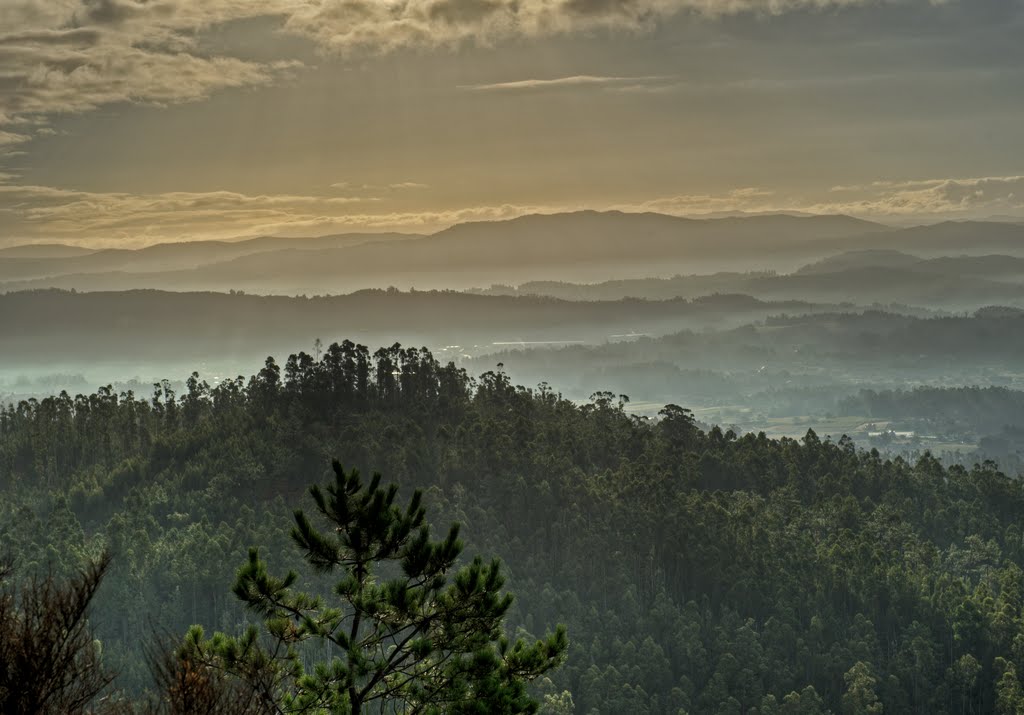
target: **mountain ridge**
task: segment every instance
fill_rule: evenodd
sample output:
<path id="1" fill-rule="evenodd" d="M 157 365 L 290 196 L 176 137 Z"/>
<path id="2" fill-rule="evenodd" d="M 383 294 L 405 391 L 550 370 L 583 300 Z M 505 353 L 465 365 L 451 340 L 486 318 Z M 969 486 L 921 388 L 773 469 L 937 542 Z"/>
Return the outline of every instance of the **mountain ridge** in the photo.
<path id="1" fill-rule="evenodd" d="M 846 250 L 911 250 L 923 260 L 934 255 L 988 252 L 1024 254 L 1024 226 L 986 222 L 953 223 L 898 229 L 844 215 L 791 216 L 783 214 L 714 218 L 682 217 L 659 213 L 585 210 L 555 214 L 532 214 L 505 220 L 464 222 L 429 235 L 393 233 L 377 234 L 351 233 L 308 238 L 257 237 L 243 241 L 168 242 L 138 249 L 106 249 L 79 256 L 56 258 L 0 258 L 0 291 L 53 287 L 88 291 L 151 288 L 181 291 L 234 289 L 260 293 L 329 294 L 383 286 L 468 289 L 491 283 L 518 284 L 535 281 L 601 282 L 616 277 L 631 279 L 679 274 L 707 275 L 725 271 L 749 271 L 752 266 L 786 273 Z"/>

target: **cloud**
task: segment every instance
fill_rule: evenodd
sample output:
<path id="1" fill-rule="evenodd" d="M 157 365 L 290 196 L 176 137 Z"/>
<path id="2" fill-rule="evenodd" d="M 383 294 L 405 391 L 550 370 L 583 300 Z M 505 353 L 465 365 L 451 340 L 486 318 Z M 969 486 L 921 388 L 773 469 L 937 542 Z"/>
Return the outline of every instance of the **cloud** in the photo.
<path id="1" fill-rule="evenodd" d="M 547 213 L 585 207 L 507 204 L 412 212 L 367 210 L 382 200 L 378 198 L 292 195 L 251 195 L 228 191 L 143 194 L 86 192 L 53 187 L 5 183 L 0 179 L 0 210 L 0 243 L 11 244 L 50 240 L 94 246 L 136 246 L 171 240 L 221 239 L 261 235 L 316 235 L 350 231 L 433 231 L 464 221 L 505 219 L 530 213 Z"/>
<path id="2" fill-rule="evenodd" d="M 749 187 L 732 190 L 722 194 L 691 194 L 657 198 L 636 204 L 616 206 L 623 210 L 648 211 L 678 215 L 698 215 L 734 211 L 757 212 L 782 210 L 778 204 L 773 201 L 774 192 L 755 187 Z"/>
<path id="3" fill-rule="evenodd" d="M 415 190 L 428 189 L 429 185 L 424 183 L 409 181 L 389 184 L 387 188 L 390 190 Z"/>
<path id="4" fill-rule="evenodd" d="M 324 48 L 346 54 L 356 50 L 386 52 L 402 47 L 456 45 L 467 41 L 485 45 L 516 37 L 538 37 L 603 30 L 645 31 L 676 15 L 685 14 L 713 17 L 750 13 L 776 15 L 799 10 L 830 10 L 879 4 L 943 4 L 943 0 L 924 1 L 918 0 L 405 0 L 401 2 L 380 2 L 372 0 L 321 0 L 317 2 L 299 2 L 284 22 L 287 30 L 313 39 Z"/>
<path id="5" fill-rule="evenodd" d="M 31 136 L 0 130 L 0 150 L 4 147 L 31 141 Z"/>
<path id="6" fill-rule="evenodd" d="M 625 85 L 630 86 L 642 85 L 653 82 L 662 82 L 667 78 L 658 76 L 636 77 L 608 76 L 576 75 L 549 79 L 530 79 L 487 84 L 461 85 L 460 89 L 475 91 L 508 91 L 587 86 Z"/>
<path id="7" fill-rule="evenodd" d="M 981 218 L 998 213 L 1024 217 L 1024 176 L 873 182 L 868 193 L 842 201 L 818 201 L 804 197 L 785 196 L 757 187 L 740 188 L 718 194 L 684 194 L 618 204 L 592 202 L 552 205 L 505 204 L 472 206 L 429 211 L 369 210 L 387 206 L 380 197 L 284 195 L 252 195 L 229 191 L 146 194 L 84 192 L 52 187 L 15 184 L 16 176 L 0 174 L 0 235 L 7 244 L 52 240 L 96 246 L 141 245 L 170 240 L 221 239 L 262 235 L 318 235 L 350 231 L 405 231 L 428 232 L 466 221 L 499 220 L 535 213 L 552 213 L 585 209 L 654 212 L 696 217 L 733 212 L 790 212 L 852 215 L 883 220 L 888 217 L 923 221 L 962 218 Z"/>
<path id="8" fill-rule="evenodd" d="M 830 194 L 860 194 L 839 200 L 815 200 L 799 197 L 782 197 L 776 193 L 757 188 L 739 189 L 716 195 L 689 195 L 661 198 L 641 203 L 638 207 L 654 211 L 686 215 L 694 215 L 730 211 L 760 212 L 773 211 L 787 211 L 816 214 L 845 214 L 882 220 L 889 218 L 915 218 L 923 221 L 962 218 L 980 218 L 999 213 L 1024 216 L 1024 176 L 1001 176 L 995 177 L 926 179 L 922 180 L 880 180 L 862 184 L 833 186 Z"/>
<path id="9" fill-rule="evenodd" d="M 886 4 L 928 5 L 958 3 L 962 0 L 676 0 L 5 0 L 0 8 L 0 127 L 55 113 L 75 113 L 118 102 L 168 104 L 201 100 L 222 89 L 259 86 L 277 82 L 301 65 L 295 61 L 258 62 L 230 56 L 212 56 L 198 50 L 203 31 L 234 21 L 268 18 L 278 23 L 281 30 L 310 40 L 326 52 L 380 54 L 403 48 L 433 48 L 470 43 L 484 46 L 507 40 L 606 30 L 633 32 L 647 30 L 674 16 L 684 14 L 714 17 L 744 13 L 775 15 L 798 10 L 835 10 L 847 7 Z M 481 85 L 474 89 L 519 89 L 623 82 L 626 78 L 582 76 Z"/>
<path id="10" fill-rule="evenodd" d="M 999 212 L 1024 213 L 1024 176 L 1001 176 L 996 177 L 931 179 L 903 181 L 877 181 L 862 185 L 836 186 L 831 191 L 835 193 L 855 192 L 866 194 L 858 199 L 812 205 L 808 210 L 818 210 L 827 206 L 833 211 L 867 216 L 976 217 Z"/>
<path id="11" fill-rule="evenodd" d="M 56 44 L 24 41 L 24 37 L 0 37 L 0 113 L 7 117 L 81 112 L 116 102 L 136 102 L 167 104 L 200 100 L 220 89 L 268 84 L 298 65 L 292 62 L 260 64 L 227 57 L 202 57 L 182 51 L 161 51 L 133 45 L 130 38 L 116 33 L 104 33 L 104 41 L 85 45 L 76 43 Z"/>
<path id="12" fill-rule="evenodd" d="M 221 89 L 265 85 L 280 80 L 300 65 L 295 61 L 254 62 L 228 56 L 209 56 L 196 50 L 196 35 L 205 28 L 225 21 L 282 10 L 286 3 L 260 2 L 244 3 L 237 0 L 37 0 L 14 0 L 0 4 L 0 105 L 0 127 L 29 124 L 44 125 L 46 116 L 62 113 L 79 113 L 117 102 L 138 102 L 162 105 L 201 100 Z"/>
<path id="13" fill-rule="evenodd" d="M 259 234 L 278 227 L 344 218 L 353 205 L 369 205 L 381 201 L 377 197 L 281 195 L 250 195 L 227 191 L 144 194 L 87 192 L 43 186 L 0 183 L 0 211 L 0 234 L 23 239 L 45 237 L 107 245 L 140 244 L 172 239 L 219 238 Z"/>
<path id="14" fill-rule="evenodd" d="M 359 183 L 347 181 L 343 181 L 330 184 L 330 188 L 352 192 L 368 191 L 373 192 L 387 192 L 411 190 L 420 190 L 429 188 L 428 184 L 412 181 L 404 181 L 380 185 L 382 184 Z"/>

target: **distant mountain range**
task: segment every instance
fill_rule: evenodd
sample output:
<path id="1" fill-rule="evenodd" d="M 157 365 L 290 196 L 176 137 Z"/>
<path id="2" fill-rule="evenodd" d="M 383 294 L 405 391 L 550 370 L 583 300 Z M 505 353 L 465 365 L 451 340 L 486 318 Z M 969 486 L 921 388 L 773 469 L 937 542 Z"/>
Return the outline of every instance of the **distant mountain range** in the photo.
<path id="1" fill-rule="evenodd" d="M 60 244 L 25 244 L 0 249 L 0 260 L 9 259 L 43 259 L 66 258 L 85 255 L 96 252 L 96 250 L 83 247 Z"/>
<path id="2" fill-rule="evenodd" d="M 909 306 L 936 310 L 969 311 L 996 304 L 1024 306 L 1024 257 L 997 255 L 945 257 L 926 259 L 897 251 L 874 249 L 846 252 L 807 265 L 789 274 L 760 271 L 748 273 L 726 272 L 707 275 L 684 275 L 671 277 L 616 280 L 597 283 L 572 283 L 560 281 L 534 281 L 515 286 L 499 285 L 471 292 L 492 295 L 537 295 L 577 301 L 608 301 L 631 297 L 655 300 L 696 297 L 713 293 L 736 293 L 750 295 L 763 300 L 794 300 L 818 303 L 849 303 L 865 306 L 877 304 L 902 306 L 901 313 Z"/>
<path id="3" fill-rule="evenodd" d="M 1014 275 L 1008 264 L 978 256 L 998 254 L 1024 260 L 1024 225 L 994 222 L 955 222 L 901 229 L 844 216 L 761 215 L 696 219 L 658 214 L 584 211 L 572 213 L 528 216 L 505 221 L 463 223 L 428 236 L 400 234 L 346 234 L 313 238 L 260 238 L 247 240 L 166 243 L 135 250 L 113 249 L 94 251 L 58 245 L 16 247 L 0 251 L 0 292 L 52 287 L 87 291 L 125 290 L 146 288 L 180 291 L 225 291 L 232 289 L 265 294 L 338 294 L 366 288 L 393 286 L 426 289 L 465 289 L 496 283 L 518 284 L 553 280 L 591 283 L 612 279 L 760 270 L 799 271 L 801 290 L 816 290 L 811 276 L 878 267 L 912 271 L 916 289 L 904 292 L 920 302 L 943 290 L 940 278 L 960 269 L 980 281 L 1004 280 Z M 843 285 L 864 277 L 851 273 L 821 293 L 787 294 L 785 283 L 762 276 L 722 282 L 713 290 L 750 293 L 773 298 L 836 299 Z M 978 285 L 979 304 L 1016 300 L 1015 287 Z M 975 266 L 968 268 L 965 258 L 948 258 L 956 265 L 923 264 L 927 258 L 973 255 Z M 899 291 L 890 291 L 884 296 L 861 296 L 858 300 L 901 300 Z M 704 284 L 685 293 L 691 296 L 709 292 Z M 923 285 L 925 272 L 933 274 L 933 288 Z"/>
<path id="4" fill-rule="evenodd" d="M 138 249 L 108 249 L 94 250 L 58 244 L 25 245 L 0 250 L 0 281 L 26 280 L 73 275 L 99 275 L 116 272 L 154 274 L 185 270 L 231 261 L 242 257 L 260 254 L 348 248 L 371 242 L 383 243 L 422 237 L 418 235 L 385 233 L 381 234 L 346 234 L 309 238 L 288 238 L 262 237 L 238 241 L 199 241 L 162 243 Z"/>
<path id="5" fill-rule="evenodd" d="M 21 247 L 0 252 L 0 290 L 52 287 L 97 290 L 152 288 L 171 290 L 226 290 L 231 288 L 264 293 L 334 293 L 390 285 L 430 288 L 469 287 L 491 281 L 565 277 L 580 279 L 618 275 L 648 275 L 653 271 L 735 265 L 792 264 L 796 255 L 815 254 L 814 243 L 886 231 L 887 227 L 843 216 L 799 216 L 777 215 L 707 219 L 691 219 L 664 215 L 585 211 L 565 214 L 526 216 L 508 221 L 463 223 L 429 236 L 390 234 L 355 234 L 305 239 L 262 238 L 238 242 L 195 242 L 167 243 L 136 250 L 114 249 L 83 253 L 71 247 Z"/>

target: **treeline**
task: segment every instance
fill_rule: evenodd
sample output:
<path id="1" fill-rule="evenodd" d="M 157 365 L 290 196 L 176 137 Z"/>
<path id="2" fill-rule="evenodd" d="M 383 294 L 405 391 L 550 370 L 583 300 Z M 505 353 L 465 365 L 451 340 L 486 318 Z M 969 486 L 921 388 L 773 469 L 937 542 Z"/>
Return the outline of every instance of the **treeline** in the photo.
<path id="1" fill-rule="evenodd" d="M 742 327 L 707 330 L 685 330 L 660 337 L 641 335 L 599 345 L 573 345 L 547 350 L 509 350 L 465 363 L 478 371 L 499 359 L 516 380 L 530 385 L 545 379 L 578 397 L 588 395 L 595 383 L 641 400 L 680 402 L 705 406 L 741 403 L 776 415 L 787 406 L 773 401 L 766 404 L 758 395 L 771 390 L 833 388 L 819 400 L 800 400 L 789 414 L 804 415 L 807 411 L 836 412 L 838 400 L 868 384 L 880 388 L 918 383 L 949 384 L 981 383 L 1012 380 L 1019 387 L 1018 367 L 1024 355 L 1024 312 L 990 309 L 971 316 L 919 318 L 876 310 L 810 314 L 775 315 Z"/>
<path id="2" fill-rule="evenodd" d="M 181 634 L 192 624 L 239 633 L 247 618 L 230 593 L 234 571 L 254 543 L 277 572 L 295 565 L 287 534 L 288 511 L 308 484 L 326 476 L 331 457 L 398 482 L 404 491 L 423 487 L 435 522 L 461 521 L 472 551 L 500 555 L 509 566 L 509 587 L 518 597 L 508 616 L 521 635 L 537 635 L 565 622 L 570 638 L 568 662 L 539 685 L 549 712 L 670 714 L 687 713 L 1017 713 L 1024 705 L 1017 667 L 1024 667 L 1024 487 L 991 464 L 946 468 L 928 456 L 913 464 L 808 435 L 801 441 L 699 429 L 687 410 L 669 405 L 655 421 L 626 414 L 624 397 L 601 391 L 581 407 L 544 386 L 517 387 L 500 368 L 474 378 L 452 364 L 442 365 L 427 351 L 394 346 L 374 352 L 346 341 L 316 357 L 299 352 L 281 366 L 270 359 L 258 374 L 209 386 L 193 375 L 182 395 L 161 383 L 150 397 L 108 390 L 22 402 L 0 410 L 0 540 L 17 555 L 17 573 L 68 572 L 107 549 L 115 556 L 92 613 L 105 664 L 121 672 L 119 685 L 135 693 L 148 687 L 142 648 L 154 631 Z"/>
<path id="3" fill-rule="evenodd" d="M 863 306 L 885 304 L 900 312 L 925 315 L 935 310 L 974 310 L 993 303 L 1020 305 L 1024 295 L 1020 282 L 1024 260 L 1008 256 L 962 257 L 939 258 L 910 265 L 886 259 L 875 261 L 860 258 L 858 253 L 850 253 L 805 266 L 792 273 L 761 271 L 745 273 L 723 272 L 706 275 L 678 275 L 668 278 L 638 278 L 579 283 L 550 280 L 529 281 L 514 287 L 500 284 L 476 291 L 491 295 L 537 295 L 577 301 L 605 301 L 633 297 L 649 299 L 664 299 L 676 297 L 696 297 L 712 293 L 741 294 L 764 300 L 782 300 L 832 304 L 851 303 Z"/>
<path id="4" fill-rule="evenodd" d="M 306 297 L 250 295 L 243 292 L 180 293 L 151 290 L 81 293 L 59 290 L 37 290 L 0 293 L 0 335 L 4 335 L 5 370 L 15 374 L 48 366 L 79 370 L 84 361 L 136 366 L 140 363 L 187 364 L 186 373 L 199 363 L 239 359 L 249 364 L 282 346 L 311 345 L 315 339 L 358 335 L 361 341 L 407 339 L 418 344 L 461 345 L 476 355 L 480 353 L 469 346 L 514 341 L 578 341 L 605 342 L 610 335 L 635 331 L 663 334 L 688 328 L 735 327 L 781 312 L 806 313 L 835 308 L 797 302 L 767 303 L 740 296 L 712 296 L 698 300 L 671 299 L 662 301 L 622 300 L 599 302 L 576 302 L 536 296 L 517 297 L 474 295 L 452 291 L 400 291 L 395 288 L 363 290 L 347 294 Z"/>
<path id="5" fill-rule="evenodd" d="M 684 330 L 661 337 L 638 336 L 633 341 L 570 347 L 546 351 L 509 351 L 497 356 L 508 364 L 535 364 L 556 369 L 559 362 L 572 366 L 620 365 L 640 361 L 671 360 L 687 367 L 755 369 L 767 363 L 774 370 L 786 369 L 796 372 L 826 365 L 857 369 L 866 365 L 891 367 L 912 375 L 911 369 L 975 370 L 995 366 L 1017 365 L 1024 353 L 1024 313 L 989 310 L 970 316 L 920 318 L 873 310 L 771 315 L 760 321 L 738 327 L 718 330 Z"/>
<path id="6" fill-rule="evenodd" d="M 956 441 L 977 442 L 977 449 L 967 453 L 943 453 L 944 462 L 972 463 L 981 459 L 996 459 L 1006 470 L 1016 473 L 1024 469 L 1024 392 L 1001 387 L 971 387 L 919 387 L 909 390 L 865 390 L 839 401 L 838 410 L 843 413 L 861 415 L 896 423 L 898 427 Z"/>
<path id="7" fill-rule="evenodd" d="M 941 429 L 969 431 L 984 435 L 998 432 L 1009 426 L 1024 426 L 1024 392 L 1000 387 L 972 387 L 918 387 L 911 390 L 889 390 L 883 391 L 865 390 L 840 402 L 839 409 L 842 413 L 861 415 L 883 419 L 914 419 L 929 423 Z"/>

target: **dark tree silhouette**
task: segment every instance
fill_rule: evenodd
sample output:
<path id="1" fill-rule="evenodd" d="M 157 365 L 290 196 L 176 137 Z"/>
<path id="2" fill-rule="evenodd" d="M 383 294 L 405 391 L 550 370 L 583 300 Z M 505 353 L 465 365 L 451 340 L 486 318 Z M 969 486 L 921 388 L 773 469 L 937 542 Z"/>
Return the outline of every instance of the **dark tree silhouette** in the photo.
<path id="1" fill-rule="evenodd" d="M 61 583 L 52 575 L 31 579 L 19 589 L 11 583 L 12 568 L 8 562 L 0 568 L 0 712 L 62 715 L 115 710 L 113 703 L 96 701 L 113 680 L 113 675 L 102 666 L 98 643 L 94 641 L 87 619 L 89 607 L 110 564 L 110 557 L 105 555 L 93 562 L 67 583 Z"/>

